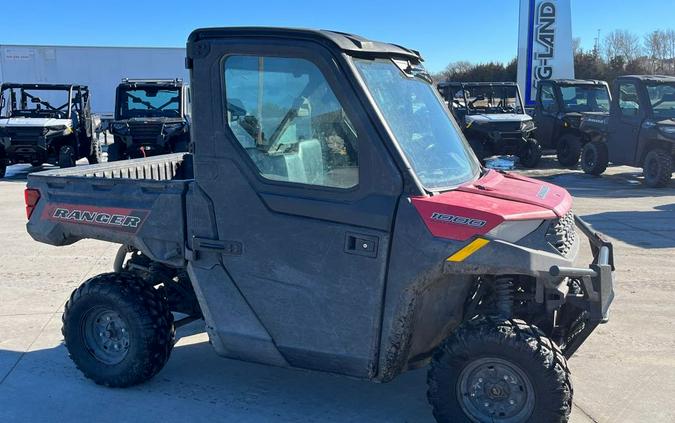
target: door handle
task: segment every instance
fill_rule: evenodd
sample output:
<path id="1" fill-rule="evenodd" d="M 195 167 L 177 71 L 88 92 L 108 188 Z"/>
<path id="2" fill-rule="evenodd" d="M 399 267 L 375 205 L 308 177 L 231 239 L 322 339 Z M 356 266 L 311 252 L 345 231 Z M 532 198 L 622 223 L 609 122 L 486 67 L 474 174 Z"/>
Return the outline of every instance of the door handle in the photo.
<path id="1" fill-rule="evenodd" d="M 376 258 L 378 254 L 378 247 L 379 241 L 378 237 L 350 232 L 347 232 L 345 239 L 345 252 L 349 254 L 359 255 Z"/>

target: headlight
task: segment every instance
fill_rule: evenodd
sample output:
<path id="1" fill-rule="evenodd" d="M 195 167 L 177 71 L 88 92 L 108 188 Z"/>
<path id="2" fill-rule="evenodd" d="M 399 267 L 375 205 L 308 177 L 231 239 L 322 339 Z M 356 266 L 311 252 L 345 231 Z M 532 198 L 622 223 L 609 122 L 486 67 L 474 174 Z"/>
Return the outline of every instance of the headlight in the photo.
<path id="1" fill-rule="evenodd" d="M 165 124 L 164 127 L 164 131 L 167 132 L 172 132 L 177 131 L 183 128 L 184 124 L 182 123 L 172 123 L 168 124 Z"/>
<path id="2" fill-rule="evenodd" d="M 487 233 L 487 235 L 495 238 L 509 242 L 516 242 L 533 232 L 542 224 L 543 220 L 517 220 L 513 221 L 505 221 Z"/>
<path id="3" fill-rule="evenodd" d="M 115 132 L 121 133 L 121 134 L 129 132 L 129 128 L 126 122 L 116 122 L 111 124 L 111 130 Z"/>
<path id="4" fill-rule="evenodd" d="M 533 130 L 535 126 L 533 121 L 531 120 L 527 121 L 522 121 L 520 127 L 521 131 L 529 131 Z"/>
<path id="5" fill-rule="evenodd" d="M 660 126 L 659 129 L 663 134 L 669 137 L 674 137 L 675 135 L 675 126 Z"/>

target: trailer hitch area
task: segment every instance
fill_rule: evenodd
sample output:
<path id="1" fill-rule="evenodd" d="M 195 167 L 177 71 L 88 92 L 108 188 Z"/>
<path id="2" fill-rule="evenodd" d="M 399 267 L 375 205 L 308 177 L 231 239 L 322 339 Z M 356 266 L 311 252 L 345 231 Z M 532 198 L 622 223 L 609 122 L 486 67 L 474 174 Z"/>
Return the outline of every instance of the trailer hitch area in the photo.
<path id="1" fill-rule="evenodd" d="M 594 258 L 588 268 L 553 266 L 549 269 L 549 274 L 554 277 L 566 277 L 579 280 L 583 283 L 586 298 L 569 298 L 575 305 L 588 311 L 590 322 L 603 323 L 608 322 L 608 309 L 614 298 L 613 278 L 614 264 L 612 244 L 600 233 L 593 231 L 587 223 L 575 215 L 575 224 L 589 240 Z"/>

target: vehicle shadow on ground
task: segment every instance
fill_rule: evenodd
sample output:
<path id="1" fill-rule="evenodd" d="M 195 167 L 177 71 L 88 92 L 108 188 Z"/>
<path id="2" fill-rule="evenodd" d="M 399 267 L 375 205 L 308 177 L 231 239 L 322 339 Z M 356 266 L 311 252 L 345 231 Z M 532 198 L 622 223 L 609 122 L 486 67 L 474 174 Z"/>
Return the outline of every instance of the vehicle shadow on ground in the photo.
<path id="1" fill-rule="evenodd" d="M 630 171 L 599 176 L 587 175 L 582 172 L 562 170 L 556 173 L 541 175 L 531 172 L 522 172 L 527 176 L 547 181 L 565 188 L 575 197 L 594 198 L 631 198 L 654 197 L 670 196 L 674 194 L 675 183 L 671 182 L 669 186 L 662 188 L 650 188 L 643 184 L 642 173 Z"/>
<path id="2" fill-rule="evenodd" d="M 667 204 L 655 207 L 652 211 L 611 211 L 583 216 L 584 220 L 591 224 L 593 228 L 623 242 L 640 247 L 649 249 L 660 248 L 675 248 L 675 204 Z"/>
<path id="3" fill-rule="evenodd" d="M 68 358 L 66 348 L 61 346 L 26 353 L 0 386 L 0 421 L 49 421 L 53 411 L 58 409 L 60 418 L 73 421 L 121 422 L 126 421 L 183 421 L 187 415 L 191 423 L 219 421 L 256 422 L 320 422 L 324 423 L 351 422 L 434 423 L 426 398 L 425 370 L 408 372 L 389 384 L 377 384 L 350 378 L 316 372 L 279 368 L 227 359 L 217 356 L 202 333 L 197 340 L 185 339 L 176 346 L 166 367 L 152 380 L 142 385 L 125 389 L 103 388 L 84 378 Z M 124 404 L 111 413 L 102 413 L 102 404 Z M 3 357 L 20 353 L 0 350 L 0 365 L 7 361 Z M 0 381 L 7 370 L 2 366 Z M 64 393 L 70 400 L 64 402 Z"/>

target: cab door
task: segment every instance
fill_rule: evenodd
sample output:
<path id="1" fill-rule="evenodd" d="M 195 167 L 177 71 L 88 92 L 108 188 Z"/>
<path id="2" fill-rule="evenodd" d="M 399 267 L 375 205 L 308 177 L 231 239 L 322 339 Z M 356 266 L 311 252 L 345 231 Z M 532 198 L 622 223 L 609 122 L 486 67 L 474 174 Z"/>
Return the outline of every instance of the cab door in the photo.
<path id="1" fill-rule="evenodd" d="M 636 165 L 639 136 L 639 132 L 645 115 L 639 93 L 638 86 L 635 82 L 625 81 L 620 81 L 616 83 L 617 95 L 613 98 L 614 104 L 613 110 L 610 114 L 608 132 L 609 160 L 615 164 Z"/>
<path id="2" fill-rule="evenodd" d="M 537 104 L 535 110 L 536 116 L 535 116 L 537 128 L 536 133 L 537 140 L 545 148 L 556 148 L 556 130 L 557 118 L 559 111 L 558 97 L 556 94 L 555 86 L 550 82 L 542 81 L 537 92 Z"/>
<path id="3" fill-rule="evenodd" d="M 189 201 L 189 241 L 192 249 L 218 253 L 218 264 L 193 271 L 206 275 L 220 275 L 214 286 L 228 286 L 229 295 L 208 299 L 207 323 L 225 339 L 223 351 L 233 357 L 366 377 L 374 376 L 378 352 L 383 298 L 395 208 L 402 191 L 402 177 L 370 120 L 373 115 L 353 88 L 357 82 L 343 72 L 348 65 L 343 58 L 316 43 L 294 40 L 258 40 L 250 38 L 209 41 L 208 53 L 194 59 L 192 74 L 194 137 L 195 141 L 194 172 L 201 201 Z M 214 225 L 208 228 L 198 216 L 211 214 Z M 263 343 L 272 353 L 254 356 Z"/>

